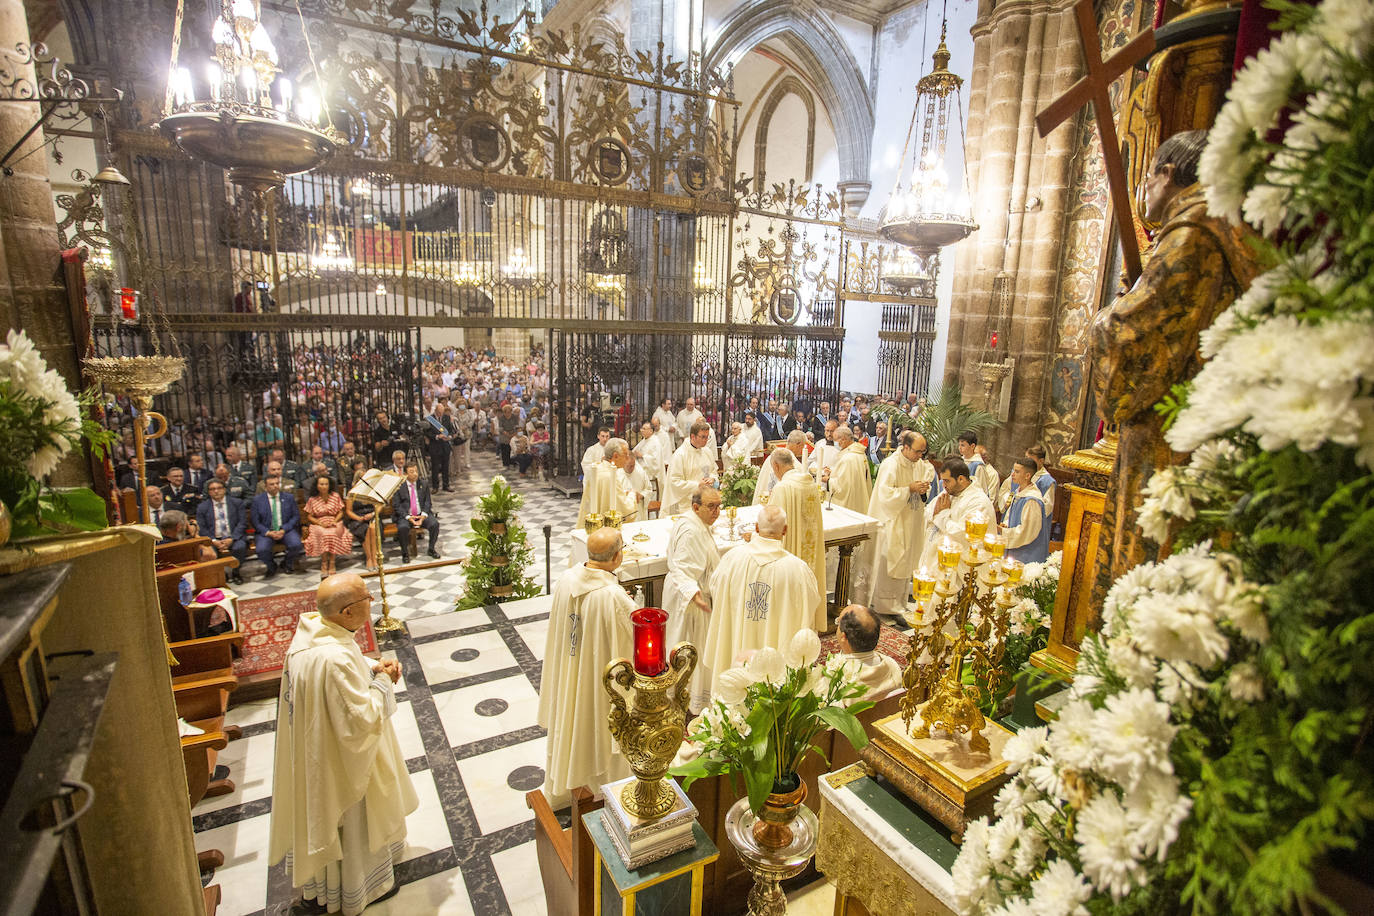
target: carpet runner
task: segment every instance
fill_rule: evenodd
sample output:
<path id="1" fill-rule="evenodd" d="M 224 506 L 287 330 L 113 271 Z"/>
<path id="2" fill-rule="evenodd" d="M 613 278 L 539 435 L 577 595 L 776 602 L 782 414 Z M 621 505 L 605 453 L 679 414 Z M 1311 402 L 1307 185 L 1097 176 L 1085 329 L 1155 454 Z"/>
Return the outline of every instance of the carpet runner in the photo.
<path id="1" fill-rule="evenodd" d="M 286 652 L 295 633 L 299 615 L 316 609 L 315 594 L 313 590 L 289 593 L 254 599 L 240 599 L 238 605 L 239 624 L 244 637 L 242 657 L 234 662 L 233 669 L 236 676 L 243 677 L 279 671 L 283 666 Z M 355 639 L 365 655 L 378 652 L 376 640 L 370 619 L 355 634 Z"/>

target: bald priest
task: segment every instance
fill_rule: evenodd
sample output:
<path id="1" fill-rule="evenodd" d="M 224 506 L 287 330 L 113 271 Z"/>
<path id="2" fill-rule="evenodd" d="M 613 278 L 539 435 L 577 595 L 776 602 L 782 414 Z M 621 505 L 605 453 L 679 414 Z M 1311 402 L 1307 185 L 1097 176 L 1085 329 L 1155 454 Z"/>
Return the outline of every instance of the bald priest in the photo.
<path id="1" fill-rule="evenodd" d="M 537 720 L 547 733 L 545 794 L 556 809 L 567 803 L 574 788 L 586 785 L 595 791 L 600 786 L 630 775 L 628 764 L 612 738 L 607 724 L 610 702 L 601 681 L 606 664 L 616 659 L 632 657 L 632 602 L 614 573 L 623 560 L 623 543 L 618 530 L 601 528 L 588 536 L 588 561 L 563 572 L 553 590 L 553 605 L 547 634 Z"/>
<path id="2" fill-rule="evenodd" d="M 405 817 L 419 805 L 391 720 L 397 708 L 392 687 L 401 674 L 396 661 L 369 662 L 360 651 L 353 634 L 369 619 L 372 599 L 360 575 L 345 573 L 326 578 L 316 593 L 317 611 L 302 614 L 285 659 L 279 701 L 268 862 L 275 863 L 285 857 L 293 886 L 303 888 L 303 902 L 296 912 L 360 914 L 369 904 L 396 892 L 394 868 L 401 860 L 406 832 Z"/>

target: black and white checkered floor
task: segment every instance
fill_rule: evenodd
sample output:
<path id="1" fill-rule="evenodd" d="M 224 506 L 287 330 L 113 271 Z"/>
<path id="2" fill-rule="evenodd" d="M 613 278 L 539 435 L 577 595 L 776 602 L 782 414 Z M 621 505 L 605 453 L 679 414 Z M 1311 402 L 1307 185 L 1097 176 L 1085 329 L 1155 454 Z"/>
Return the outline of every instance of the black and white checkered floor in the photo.
<path id="1" fill-rule="evenodd" d="M 387 590 L 394 615 L 406 620 L 406 632 L 379 640 L 384 657 L 400 660 L 404 676 L 397 686 L 398 710 L 393 720 L 421 805 L 407 820 L 406 850 L 397 872 L 400 893 L 366 911 L 377 916 L 546 914 L 533 837 L 533 822 L 523 795 L 543 784 L 546 734 L 536 723 L 538 694 L 551 599 L 546 596 L 454 613 L 462 567 L 456 564 L 420 568 L 399 566 L 399 550 L 389 544 Z M 267 862 L 271 805 L 276 699 L 234 706 L 226 721 L 241 726 L 244 734 L 219 754 L 236 786 L 234 793 L 201 801 L 192 811 L 197 850 L 220 849 L 226 860 L 211 879 L 222 888 L 222 916 L 274 916 L 287 912 L 298 897 L 283 866 Z M 569 535 L 578 506 L 541 483 L 511 474 L 511 483 L 527 497 L 520 517 L 538 550 L 532 572 L 542 584 L 544 571 L 542 524 L 553 525 L 552 570 L 555 577 L 568 565 Z M 501 467 L 493 455 L 479 455 L 467 480 L 454 480 L 454 494 L 436 494 L 436 510 L 442 522 L 440 552 L 452 557 L 475 501 Z M 305 570 L 263 582 L 260 565 L 248 563 L 248 581 L 237 590 L 247 598 L 312 588 L 319 580 L 313 560 Z M 833 892 L 822 882 L 795 895 L 789 913 L 815 916 L 832 911 Z M 339 568 L 362 568 L 360 559 Z"/>

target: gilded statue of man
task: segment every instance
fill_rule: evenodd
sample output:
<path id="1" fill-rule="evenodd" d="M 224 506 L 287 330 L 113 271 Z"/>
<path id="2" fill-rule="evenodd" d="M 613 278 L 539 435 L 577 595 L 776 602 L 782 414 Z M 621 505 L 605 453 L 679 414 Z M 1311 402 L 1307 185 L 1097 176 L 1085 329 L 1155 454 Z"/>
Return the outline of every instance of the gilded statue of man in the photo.
<path id="1" fill-rule="evenodd" d="M 1094 364 L 1093 383 L 1099 408 L 1109 422 L 1118 424 L 1120 439 L 1113 476 L 1108 489 L 1094 588 L 1095 606 L 1119 575 L 1154 556 L 1136 526 L 1142 488 L 1155 470 L 1182 460 L 1170 450 L 1162 434 L 1162 419 L 1153 409 L 1175 385 L 1192 379 L 1201 368 L 1199 334 L 1247 288 L 1259 269 L 1242 231 L 1207 214 L 1203 189 L 1198 183 L 1197 166 L 1208 132 L 1195 130 L 1175 134 L 1162 142 L 1142 183 L 1146 220 L 1160 225 L 1141 275 L 1132 288 L 1094 318 L 1090 333 L 1090 354 Z"/>

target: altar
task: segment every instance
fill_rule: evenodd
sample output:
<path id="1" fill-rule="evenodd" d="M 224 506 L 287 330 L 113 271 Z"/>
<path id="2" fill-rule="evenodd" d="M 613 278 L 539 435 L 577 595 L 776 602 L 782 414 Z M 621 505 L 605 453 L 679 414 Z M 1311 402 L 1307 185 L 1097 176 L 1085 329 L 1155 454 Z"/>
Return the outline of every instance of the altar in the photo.
<path id="1" fill-rule="evenodd" d="M 616 571 L 620 581 L 627 586 L 644 587 L 646 605 L 655 605 L 660 597 L 661 584 L 668 571 L 667 549 L 675 517 L 623 523 L 621 529 L 625 550 L 622 566 Z M 879 530 L 877 519 L 837 506 L 822 510 L 823 532 L 827 551 L 833 548 L 838 550 L 839 558 L 834 588 L 834 598 L 830 605 L 832 616 L 849 603 L 853 550 Z M 724 512 L 713 528 L 716 543 L 722 554 L 744 542 L 737 532 L 746 528 L 752 531 L 761 506 L 739 507 L 735 521 L 736 535 L 730 539 L 730 524 Z M 569 566 L 587 561 L 587 533 L 581 528 L 573 531 Z"/>
<path id="2" fill-rule="evenodd" d="M 835 915 L 842 916 L 868 913 L 886 916 L 925 916 L 957 913 L 951 869 L 958 852 L 947 829 L 885 780 L 875 777 L 862 761 L 820 778 L 821 806 L 816 866 L 836 887 Z"/>

